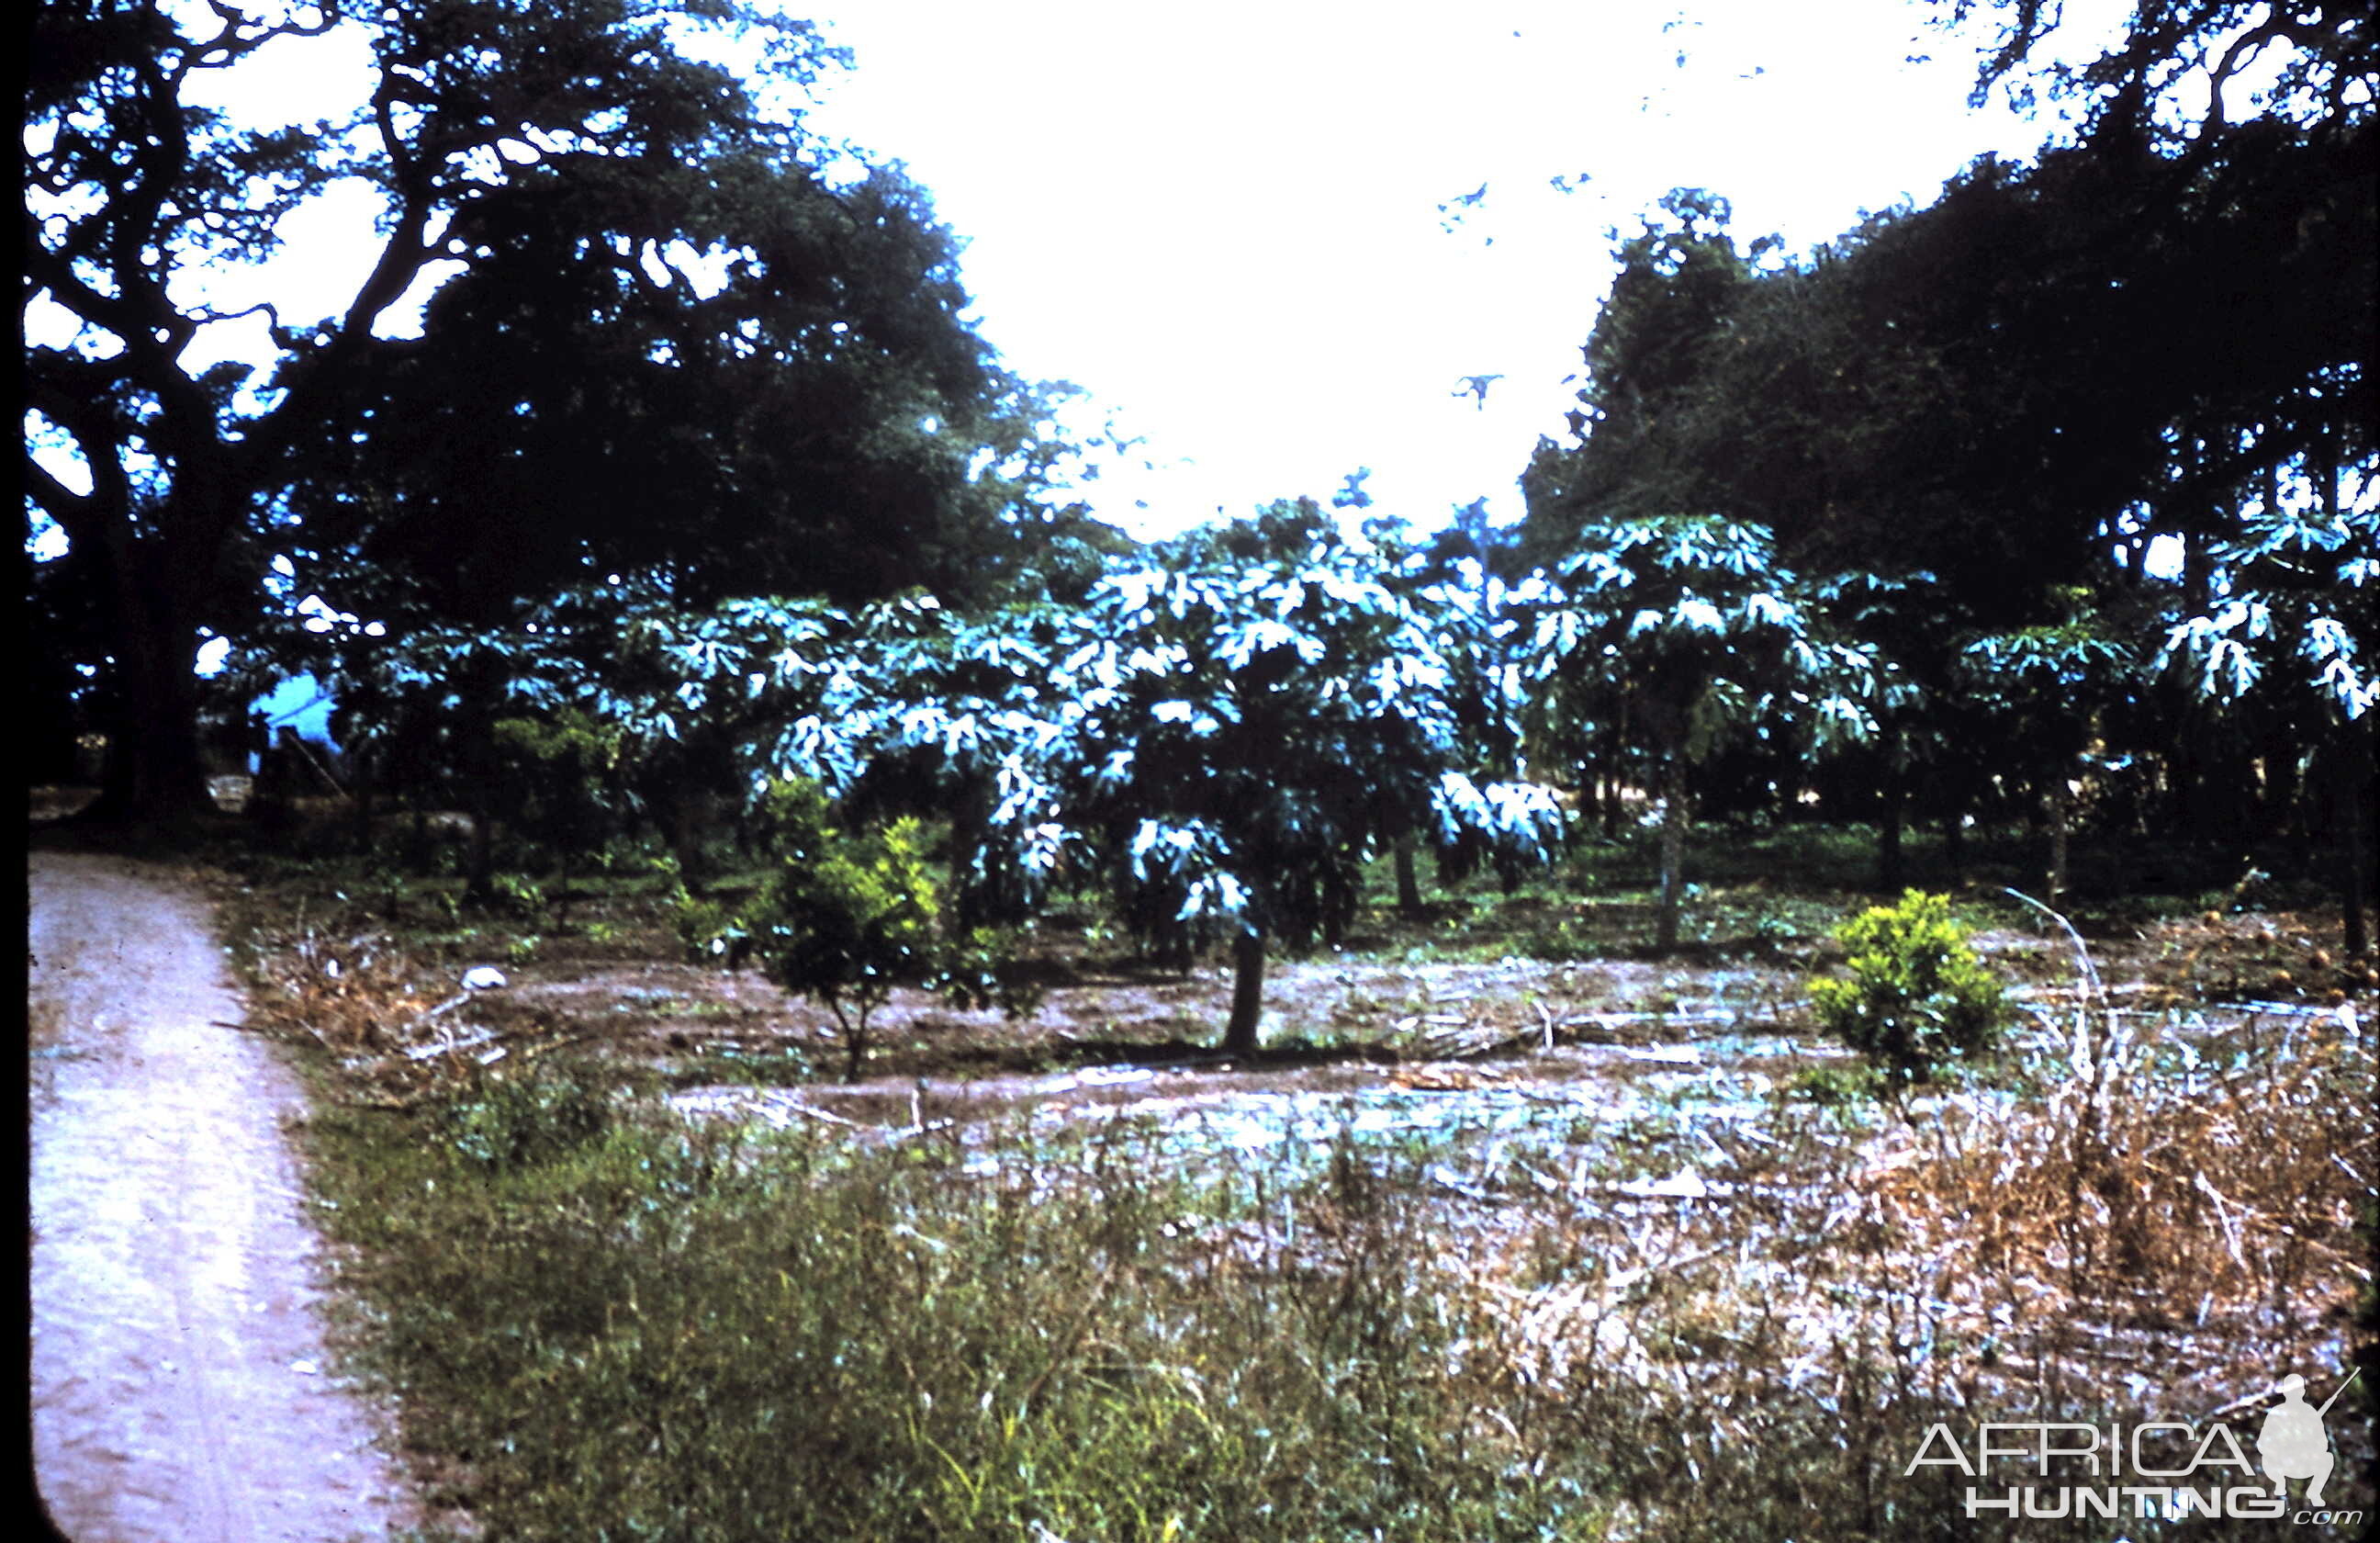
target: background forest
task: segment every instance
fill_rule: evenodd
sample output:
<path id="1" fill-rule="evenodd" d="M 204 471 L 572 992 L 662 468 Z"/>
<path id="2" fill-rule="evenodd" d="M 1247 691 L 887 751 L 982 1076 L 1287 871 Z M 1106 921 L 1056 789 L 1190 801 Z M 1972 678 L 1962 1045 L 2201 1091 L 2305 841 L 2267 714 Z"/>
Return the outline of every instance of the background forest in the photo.
<path id="1" fill-rule="evenodd" d="M 409 6 L 375 24 L 376 75 L 354 118 L 323 133 L 257 132 L 178 100 L 191 79 L 341 18 L 327 9 L 184 20 L 142 7 L 52 6 L 37 18 L 28 135 L 28 301 L 72 334 L 30 349 L 28 484 L 36 781 L 67 781 L 79 738 L 104 744 L 103 810 L 162 816 L 205 807 L 205 723 L 237 725 L 241 694 L 303 666 L 334 688 L 346 774 L 360 794 L 499 813 L 510 765 L 499 725 L 569 704 L 604 724 L 609 772 L 571 840 L 697 826 L 785 774 L 981 806 L 973 859 L 1050 824 L 1112 861 L 1143 819 L 1189 842 L 1184 863 L 1249 893 L 1264 841 L 1305 843 L 1324 869 L 1417 834 L 1444 847 L 1471 827 L 1430 790 L 1441 773 L 1573 787 L 1609 831 L 1624 788 L 1658 792 L 1667 808 L 1872 823 L 1888 891 L 1909 821 L 2110 825 L 2245 853 L 2285 834 L 2326 856 L 2352 953 L 2369 943 L 2373 589 L 2373 129 L 2367 28 L 2337 6 L 2204 5 L 2145 10 L 2113 53 L 2042 79 L 2032 52 L 2049 18 L 2014 5 L 1977 89 L 2046 87 L 2086 103 L 2085 130 L 2024 164 L 1981 160 L 1926 207 L 1892 209 L 1808 254 L 1738 235 L 1721 192 L 1680 189 L 1620 244 L 1567 442 L 1539 444 L 1517 529 L 1369 509 L 1358 473 L 1329 514 L 1302 504 L 1144 548 L 1071 503 L 1049 392 L 1008 374 L 966 322 L 953 239 L 899 172 L 837 163 L 769 92 L 841 63 L 805 23 L 628 6 Z M 270 249 L 280 216 L 339 176 L 371 177 L 391 207 L 372 277 L 341 315 L 262 317 L 270 357 L 185 373 L 183 347 L 210 314 L 175 298 L 187 264 Z M 1284 775 L 1265 833 L 1198 834 L 1207 771 L 1273 779 L 1282 740 L 1203 703 L 1368 689 L 1359 717 L 1394 717 L 1380 669 L 1429 676 L 1444 698 L 1363 755 L 1366 787 L 1320 800 Z M 1068 628 L 1208 634 L 1194 661 L 1142 650 L 1096 733 L 1047 721 Z M 1371 659 L 1295 628 L 1301 572 L 1367 585 Z M 684 46 L 705 27 L 739 32 L 759 71 L 747 80 Z M 1161 578 L 1199 586 L 1199 618 L 1129 604 Z M 401 298 L 440 276 L 414 337 L 382 324 Z M 190 664 L 207 638 L 235 643 L 239 667 L 205 683 Z M 1093 760 L 1142 743 L 1130 792 L 1105 785 Z M 1003 680 L 959 679 L 959 661 L 1028 654 Z M 912 707 L 970 725 L 929 750 Z M 1048 796 L 992 794 L 1004 767 Z M 1088 776 L 1106 808 L 1056 790 Z"/>

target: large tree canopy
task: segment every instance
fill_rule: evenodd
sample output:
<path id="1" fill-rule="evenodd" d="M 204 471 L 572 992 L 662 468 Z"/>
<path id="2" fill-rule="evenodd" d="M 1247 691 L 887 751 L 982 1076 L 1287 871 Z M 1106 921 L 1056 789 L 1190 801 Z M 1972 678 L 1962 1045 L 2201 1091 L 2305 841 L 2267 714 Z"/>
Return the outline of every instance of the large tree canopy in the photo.
<path id="1" fill-rule="evenodd" d="M 855 597 L 979 571 L 1014 488 L 1002 475 L 1034 464 L 1033 407 L 965 322 L 952 245 L 918 191 L 891 172 L 832 168 L 788 103 L 839 57 L 809 28 L 721 0 L 428 0 L 417 5 L 183 6 L 84 0 L 36 12 L 25 140 L 30 505 L 63 528 L 107 616 L 104 664 L 120 700 L 116 796 L 152 813 L 200 800 L 191 666 L 201 628 L 235 634 L 257 613 L 269 561 L 286 555 L 308 584 L 373 581 L 370 603 L 480 615 L 589 572 L 632 566 L 667 573 L 686 594 L 768 589 Z M 340 311 L 316 318 L 265 302 L 226 316 L 203 298 L 202 270 L 268 255 L 297 209 L 340 182 L 368 186 L 382 207 L 369 273 Z M 356 73 L 352 111 L 322 125 L 257 128 L 205 105 L 218 76 L 265 51 Z M 196 367 L 228 351 L 262 363 Z M 752 59 L 748 79 L 709 60 Z"/>
<path id="2" fill-rule="evenodd" d="M 1813 572 L 1933 573 L 1959 606 L 1998 626 L 2045 621 L 2058 587 L 2091 580 L 2118 544 L 2168 536 L 2200 553 L 2226 536 L 2227 509 L 2293 466 L 2370 455 L 2374 124 L 2348 127 L 2299 129 L 2272 119 L 2239 126 L 2187 161 L 2118 143 L 2053 150 L 2030 168 L 1980 161 L 1925 210 L 1888 212 L 1806 259 L 1760 269 L 1734 245 L 1721 200 L 1674 194 L 1643 235 L 1622 244 L 1609 298 L 1591 337 L 1575 444 L 1542 444 L 1529 473 L 1529 544 L 1541 561 L 1559 561 L 1589 526 L 1682 510 L 1718 513 L 1773 529 L 1789 559 Z"/>
<path id="3" fill-rule="evenodd" d="M 2044 83 L 2053 95 L 2082 101 L 2091 132 L 2105 135 L 2184 140 L 2217 135 L 2239 116 L 2274 115 L 2300 125 L 2369 115 L 2374 102 L 2372 81 L 2380 74 L 2380 30 L 2373 26 L 2369 7 L 2350 0 L 2135 0 L 2122 31 L 2088 62 L 2060 57 L 2053 36 L 2065 19 L 2059 0 L 1930 0 L 1939 18 L 1954 22 L 1989 15 L 2001 29 L 1978 72 L 1973 101 L 1981 106 L 1995 87 L 2004 87 L 2023 105 Z"/>
<path id="4" fill-rule="evenodd" d="M 2257 629 L 2289 609 L 2247 604 L 2275 568 L 2262 531 L 2300 526 L 2314 507 L 2350 546 L 2374 488 L 2375 187 L 2380 187 L 2380 122 L 2373 83 L 2380 43 L 2366 8 L 2316 0 L 2142 0 L 2095 55 L 2061 60 L 2060 6 L 2034 0 L 1937 0 L 1943 18 L 2002 23 L 1976 91 L 2048 90 L 2080 108 L 2081 131 L 2025 162 L 1979 159 L 1926 207 L 1888 209 L 1805 257 L 1777 253 L 1773 237 L 1740 245 L 1724 200 L 1699 188 L 1673 192 L 1614 253 L 1616 273 L 1591 337 L 1571 443 L 1542 442 L 1528 470 L 1524 549 L 1555 567 L 1653 519 L 1696 516 L 1773 531 L 1779 558 L 1813 578 L 1814 609 L 1892 661 L 1914 687 L 1881 715 L 1875 745 L 1828 771 L 1828 797 L 1878 811 L 1880 869 L 1892 872 L 1912 769 L 1951 832 L 1984 796 L 1975 743 L 2027 744 L 2030 757 L 1988 757 L 1998 791 L 2040 800 L 2061 832 L 2086 743 L 2104 744 L 2103 768 L 2203 841 L 2274 828 L 2307 778 L 2310 742 L 2354 791 L 2332 824 L 2350 849 L 2371 775 L 2355 712 L 2326 718 L 2270 669 L 2252 686 L 2192 693 L 2104 665 L 2145 657 L 2168 628 L 2227 669 L 2284 649 Z M 1646 726 L 1609 711 L 1578 719 L 1600 767 Z M 2351 628 L 2326 621 L 2305 634 L 2330 672 Z"/>

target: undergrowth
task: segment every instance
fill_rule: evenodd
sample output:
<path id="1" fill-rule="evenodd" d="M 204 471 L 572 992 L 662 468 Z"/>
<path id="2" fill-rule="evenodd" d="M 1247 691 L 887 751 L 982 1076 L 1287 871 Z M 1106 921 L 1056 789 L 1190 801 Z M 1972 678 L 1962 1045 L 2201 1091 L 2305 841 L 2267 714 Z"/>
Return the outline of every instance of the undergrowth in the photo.
<path id="1" fill-rule="evenodd" d="M 1141 1125 L 762 1129 L 684 1119 L 555 1023 L 479 1039 L 389 952 L 323 943 L 285 921 L 256 967 L 261 1020 L 313 1050 L 326 1110 L 310 1126 L 316 1189 L 352 1299 L 355 1363 L 400 1396 L 407 1442 L 486 1537 L 534 1539 L 1937 1539 L 2012 1537 L 2113 1540 L 2133 1524 L 1966 1519 L 1955 1473 L 1908 1466 L 1935 1421 L 2200 1418 L 2289 1367 L 2319 1371 L 2350 1347 L 2345 1305 L 2373 1177 L 2370 1042 L 2327 1020 L 2214 1029 L 2116 1012 L 2097 990 L 2079 995 L 2056 1038 L 2019 1037 L 2014 1087 L 1963 1086 L 1883 1108 L 1789 1088 L 1720 1115 L 1682 1103 L 1643 1129 L 1605 1120 L 1451 1171 L 1451 1141 L 1337 1142 L 1298 1167 Z"/>
<path id="2" fill-rule="evenodd" d="M 1461 1293 L 1428 1287 L 1430 1246 L 1418 1212 L 1354 1166 L 1316 1181 L 1297 1251 L 1250 1244 L 1257 1197 L 1167 1175 L 1129 1135 L 1053 1146 L 1014 1144 L 989 1164 L 937 1146 L 856 1150 L 800 1133 L 778 1137 L 647 1115 L 595 1117 L 578 1100 L 480 1099 L 466 1120 L 352 1112 L 322 1127 L 331 1220 L 380 1314 L 369 1355 L 407 1397 L 409 1440 L 468 1464 L 468 1503 L 491 1536 L 532 1538 L 1470 1538 L 1603 1537 L 1585 1451 L 1531 1470 L 1511 1438 L 1500 1391 L 1470 1369 L 1479 1346 Z"/>
<path id="3" fill-rule="evenodd" d="M 689 1124 L 565 1081 L 535 1095 L 492 1083 L 407 1114 L 352 1109 L 317 1123 L 325 1216 L 371 1309 L 363 1355 L 404 1396 L 408 1442 L 464 1465 L 455 1493 L 492 1537 L 574 1539 L 1410 1539 L 1921 1537 L 1951 1511 L 1937 1482 L 1899 1477 L 1925 1416 L 1947 1411 L 1937 1375 L 1895 1353 L 1904 1324 L 1865 1319 L 1831 1343 L 1749 1289 L 1773 1260 L 1710 1260 L 1698 1224 L 1674 1214 L 1592 1219 L 1566 1205 L 1535 1217 L 1525 1249 L 1452 1254 L 1420 1162 L 1385 1158 L 1349 1140 L 1286 1186 L 1256 1169 L 1166 1162 L 1147 1131 L 863 1146 L 820 1135 Z M 1846 1251 L 1840 1278 L 1890 1294 L 1885 1250 Z"/>

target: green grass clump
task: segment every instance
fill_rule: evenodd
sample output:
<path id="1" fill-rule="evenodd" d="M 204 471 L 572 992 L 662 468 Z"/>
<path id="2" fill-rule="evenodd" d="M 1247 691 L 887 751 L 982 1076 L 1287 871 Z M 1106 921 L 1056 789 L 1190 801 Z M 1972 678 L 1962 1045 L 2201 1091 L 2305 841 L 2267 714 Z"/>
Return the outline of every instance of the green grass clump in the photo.
<path id="1" fill-rule="evenodd" d="M 1821 1023 L 1850 1046 L 1868 1057 L 1894 1087 L 1926 1080 L 1944 1060 L 1986 1050 L 2010 1013 L 2001 984 L 1981 963 L 1969 942 L 1970 932 L 1952 917 L 1948 896 L 1912 890 L 1895 905 L 1870 908 L 1842 926 L 1836 934 L 1848 952 L 1848 978 L 1815 978 L 1808 988 Z"/>

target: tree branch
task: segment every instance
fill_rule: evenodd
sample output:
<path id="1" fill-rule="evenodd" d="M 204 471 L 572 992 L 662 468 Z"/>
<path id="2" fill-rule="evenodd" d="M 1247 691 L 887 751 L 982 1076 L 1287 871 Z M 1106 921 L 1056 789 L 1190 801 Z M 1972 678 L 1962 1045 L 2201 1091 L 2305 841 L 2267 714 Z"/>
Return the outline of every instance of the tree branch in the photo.
<path id="1" fill-rule="evenodd" d="M 268 43 L 284 36 L 310 37 L 322 35 L 342 21 L 337 0 L 326 0 L 313 6 L 315 21 L 299 21 L 294 16 L 277 23 L 259 25 L 249 16 L 222 0 L 210 0 L 211 7 L 222 20 L 221 30 L 212 37 L 185 50 L 171 77 L 177 86 L 191 69 L 222 69 L 238 62 Z M 258 29 L 243 37 L 241 28 L 252 26 Z"/>
<path id="2" fill-rule="evenodd" d="M 193 324 L 203 325 L 237 320 L 261 312 L 270 317 L 273 329 L 277 333 L 282 329 L 275 303 L 268 301 L 261 301 L 237 311 L 222 312 L 210 308 L 183 313 Z"/>
<path id="3" fill-rule="evenodd" d="M 58 379 L 55 372 L 72 357 L 47 348 L 35 351 L 29 372 L 27 405 L 70 435 L 92 477 L 93 492 L 87 495 L 67 494 L 79 501 L 76 512 L 94 521 L 128 518 L 132 504 L 130 482 L 121 459 L 128 441 L 125 426 L 105 407 L 103 399 Z M 29 470 L 39 468 L 29 448 L 24 459 Z M 62 516 L 60 521 L 75 536 L 75 528 Z"/>
<path id="4" fill-rule="evenodd" d="M 74 492 L 30 454 L 25 462 L 29 493 L 41 509 L 67 531 L 70 541 L 79 547 L 97 541 L 99 515 L 94 495 Z"/>

